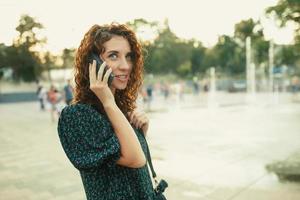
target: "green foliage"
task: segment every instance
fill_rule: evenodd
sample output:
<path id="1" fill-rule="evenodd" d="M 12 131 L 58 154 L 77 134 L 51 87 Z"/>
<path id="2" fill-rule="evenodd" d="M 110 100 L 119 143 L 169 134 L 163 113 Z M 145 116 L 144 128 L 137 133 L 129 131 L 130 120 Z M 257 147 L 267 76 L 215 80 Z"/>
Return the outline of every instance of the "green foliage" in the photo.
<path id="1" fill-rule="evenodd" d="M 142 40 L 145 58 L 145 70 L 146 74 L 164 75 L 169 74 L 173 74 L 182 78 L 192 77 L 196 76 L 199 77 L 204 75 L 210 67 L 215 67 L 218 72 L 231 76 L 240 76 L 244 75 L 246 62 L 245 41 L 247 37 L 251 37 L 252 55 L 253 60 L 256 65 L 268 65 L 268 59 L 269 41 L 265 40 L 262 28 L 260 22 L 252 19 L 243 20 L 236 24 L 233 37 L 225 35 L 220 36 L 216 45 L 210 48 L 204 47 L 201 42 L 194 39 L 188 40 L 184 40 L 175 35 L 170 28 L 167 19 L 162 26 L 157 22 L 150 22 L 144 19 L 137 19 L 127 23 L 138 35 L 150 30 L 153 35 L 153 39 Z M 4 67 L 11 67 L 13 70 L 13 78 L 16 80 L 33 81 L 38 79 L 42 71 L 48 71 L 49 75 L 52 68 L 61 66 L 56 60 L 62 61 L 62 67 L 66 68 L 73 67 L 74 58 L 76 49 L 69 48 L 65 48 L 60 56 L 54 56 L 49 52 L 43 53 L 39 52 L 35 52 L 36 47 L 43 45 L 46 41 L 37 37 L 37 31 L 44 26 L 28 15 L 22 15 L 16 30 L 20 33 L 14 41 L 13 45 L 8 47 L 0 43 L 0 69 Z M 300 16 L 299 9 L 299 1 L 285 0 L 280 0 L 278 5 L 268 9 L 268 13 L 276 13 L 281 20 L 285 23 L 290 20 L 299 23 L 297 15 Z M 292 66 L 300 63 L 299 59 L 300 55 L 300 34 L 296 35 L 299 41 L 296 45 L 291 45 L 283 46 L 276 54 L 275 64 Z"/>
<path id="2" fill-rule="evenodd" d="M 146 62 L 149 67 L 147 67 L 147 71 L 151 73 L 166 73 L 173 72 L 175 73 L 177 68 L 179 67 L 182 62 L 180 59 L 181 55 L 179 55 L 181 52 L 180 48 L 184 48 L 182 44 L 180 43 L 179 39 L 170 29 L 168 25 L 163 29 L 161 31 L 160 29 L 158 37 L 154 40 L 153 44 L 150 44 L 145 48 L 149 50 L 148 51 L 150 56 L 147 57 L 147 61 Z"/>
<path id="3" fill-rule="evenodd" d="M 295 40 L 296 44 L 300 44 L 300 1 L 298 0 L 279 0 L 277 4 L 277 5 L 267 8 L 266 11 L 267 16 L 274 16 L 275 18 L 279 24 L 279 26 L 284 27 L 288 22 L 292 22 L 296 25 L 295 36 Z"/>
<path id="4" fill-rule="evenodd" d="M 15 28 L 19 32 L 19 36 L 16 39 L 13 45 L 9 47 L 5 50 L 6 52 L 6 57 L 7 63 L 4 65 L 10 66 L 13 70 L 13 78 L 16 82 L 22 80 L 28 82 L 37 80 L 40 73 L 42 72 L 41 63 L 38 56 L 38 53 L 33 51 L 33 48 L 37 45 L 44 43 L 44 40 L 37 39 L 35 31 L 44 27 L 41 24 L 35 21 L 35 19 L 27 15 L 22 15 L 19 21 L 19 25 Z"/>
<path id="5" fill-rule="evenodd" d="M 253 62 L 257 64 L 258 65 L 262 63 L 267 63 L 268 61 L 268 56 L 269 42 L 265 40 L 263 32 L 263 30 L 259 21 L 253 21 L 253 19 L 249 19 L 247 20 L 243 20 L 235 25 L 235 35 L 234 33 L 235 38 L 239 43 L 242 48 L 245 48 L 245 42 L 247 37 L 250 37 L 251 39 L 252 54 Z"/>
<path id="6" fill-rule="evenodd" d="M 158 30 L 158 35 L 152 43 L 144 43 L 144 47 L 147 51 L 146 61 L 145 59 L 146 72 L 157 74 L 175 73 L 182 77 L 187 77 L 193 75 L 197 75 L 205 73 L 207 69 L 213 66 L 216 67 L 224 73 L 230 75 L 234 75 L 243 74 L 245 71 L 245 37 L 250 36 L 253 40 L 254 44 L 253 48 L 257 48 L 254 57 L 256 58 L 255 62 L 267 62 L 268 48 L 268 42 L 264 40 L 263 33 L 259 23 L 250 19 L 242 21 L 235 26 L 235 37 L 225 36 L 227 35 L 220 36 L 218 43 L 214 47 L 207 49 L 201 45 L 201 43 L 195 40 L 185 41 L 179 38 L 171 31 L 166 20 L 165 26 Z M 140 24 L 147 24 L 147 21 L 139 21 Z M 138 24 L 136 20 L 134 24 Z"/>
<path id="7" fill-rule="evenodd" d="M 74 65 L 75 52 L 76 50 L 74 48 L 70 49 L 65 48 L 62 53 L 62 57 L 61 55 L 63 62 L 63 67 L 66 68 L 72 68 Z"/>
<path id="8" fill-rule="evenodd" d="M 36 31 L 43 28 L 43 25 L 35 20 L 34 18 L 28 15 L 22 15 L 19 21 L 19 25 L 16 28 L 16 29 L 19 33 L 19 35 L 16 40 L 15 44 L 16 46 L 23 45 L 28 49 L 38 44 L 44 43 L 45 41 L 45 39 L 38 39 L 36 36 Z"/>
<path id="9" fill-rule="evenodd" d="M 158 23 L 154 21 L 155 22 L 149 22 L 146 20 L 142 18 L 138 18 L 140 19 L 135 19 L 131 22 L 127 22 L 126 24 L 131 27 L 131 29 L 135 31 L 135 32 L 139 32 L 140 30 L 140 28 L 144 27 L 157 28 L 158 24 Z"/>
<path id="10" fill-rule="evenodd" d="M 191 55 L 191 73 L 194 74 L 206 72 L 207 68 L 204 64 L 204 60 L 206 55 L 205 56 L 206 50 L 206 48 L 201 45 L 203 44 L 199 43 L 194 43 L 196 44 L 194 48 L 192 46 Z"/>
<path id="11" fill-rule="evenodd" d="M 266 9 L 266 14 L 270 16 L 271 15 L 275 16 L 275 17 L 278 21 L 280 26 L 285 26 L 287 22 L 291 21 L 296 23 L 299 28 L 300 24 L 300 1 L 298 0 L 279 0 L 277 4 L 277 5 L 270 7 Z"/>
<path id="12" fill-rule="evenodd" d="M 235 37 L 240 39 L 241 41 L 245 41 L 247 37 L 251 37 L 253 40 L 254 33 L 254 29 L 257 24 L 257 22 L 254 22 L 253 19 L 249 19 L 247 20 L 243 20 L 235 25 L 235 29 L 234 34 Z"/>
<path id="13" fill-rule="evenodd" d="M 294 41 L 295 39 L 295 45 L 293 46 L 284 46 L 279 52 L 277 56 L 277 60 L 278 64 L 285 64 L 290 66 L 294 66 L 299 72 L 300 64 L 300 30 L 300 1 L 298 0 L 279 0 L 277 4 L 277 5 L 267 8 L 266 11 L 267 16 L 271 16 L 275 17 L 275 18 L 279 24 L 279 26 L 284 27 L 288 22 L 292 22 L 296 25 L 295 34 Z"/>
<path id="14" fill-rule="evenodd" d="M 7 48 L 4 44 L 0 43 L 0 69 L 5 67 L 7 65 L 6 58 L 7 57 L 6 54 L 6 48 Z"/>
<path id="15" fill-rule="evenodd" d="M 269 51 L 270 42 L 265 40 L 263 37 L 262 38 L 258 38 L 254 41 L 253 48 L 253 52 L 254 62 L 257 64 L 263 63 L 267 64 L 268 63 Z"/>
<path id="16" fill-rule="evenodd" d="M 210 62 L 211 66 L 210 67 L 214 66 L 217 67 L 219 66 L 223 73 L 231 75 L 235 74 L 244 73 L 245 63 L 244 54 L 245 54 L 241 47 L 240 47 L 234 39 L 226 35 L 224 35 L 219 37 L 218 43 L 212 48 L 209 55 L 214 55 L 210 57 Z"/>
<path id="17" fill-rule="evenodd" d="M 280 66 L 284 65 L 293 66 L 297 60 L 297 55 L 296 57 L 297 50 L 295 46 L 291 45 L 284 45 L 283 47 L 282 45 L 277 54 L 277 57 L 275 65 Z"/>
<path id="18" fill-rule="evenodd" d="M 13 78 L 15 81 L 19 81 L 23 80 L 24 81 L 29 82 L 37 80 L 38 75 L 41 73 L 41 68 L 38 66 L 40 65 L 39 60 L 36 55 L 29 51 L 29 49 L 24 45 L 16 47 L 17 46 L 11 46 L 6 49 L 7 59 L 6 57 L 7 63 L 7 65 L 11 67 L 13 70 Z"/>
<path id="19" fill-rule="evenodd" d="M 180 65 L 176 70 L 176 72 L 180 75 L 178 76 L 184 77 L 188 76 L 188 75 L 191 71 L 191 63 L 190 61 L 186 61 L 186 62 Z"/>
<path id="20" fill-rule="evenodd" d="M 187 76 L 187 75 L 195 72 L 200 71 L 201 63 L 204 51 L 202 47 L 195 48 L 194 44 L 198 42 L 192 40 L 190 41 L 185 41 L 177 37 L 171 30 L 166 20 L 164 27 L 158 30 L 158 35 L 152 43 L 144 43 L 144 47 L 147 51 L 147 55 L 145 60 L 145 64 L 146 72 L 151 73 L 157 74 L 162 73 L 164 74 L 171 73 L 177 74 L 181 76 Z M 196 53 L 199 53 L 200 60 L 196 58 Z"/>

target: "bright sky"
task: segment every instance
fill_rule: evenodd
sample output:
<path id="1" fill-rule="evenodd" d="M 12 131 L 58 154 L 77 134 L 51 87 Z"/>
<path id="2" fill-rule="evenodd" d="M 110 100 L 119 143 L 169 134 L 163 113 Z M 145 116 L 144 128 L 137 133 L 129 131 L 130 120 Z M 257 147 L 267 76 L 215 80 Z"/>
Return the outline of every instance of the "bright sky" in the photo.
<path id="1" fill-rule="evenodd" d="M 54 52 L 58 52 L 64 48 L 78 47 L 80 41 L 84 34 L 90 26 L 96 23 L 100 24 L 115 21 L 121 23 L 130 21 L 137 18 L 143 18 L 149 21 L 156 21 L 163 22 L 167 17 L 171 30 L 179 37 L 188 39 L 195 38 L 200 41 L 206 46 L 211 46 L 215 44 L 219 35 L 226 34 L 233 35 L 234 29 L 234 25 L 242 20 L 252 18 L 256 20 L 261 18 L 267 39 L 273 38 L 276 43 L 284 44 L 291 43 L 293 39 L 292 27 L 279 30 L 276 27 L 274 22 L 265 18 L 264 13 L 265 8 L 276 4 L 278 0 L 190 0 L 115 0 L 111 1 L 95 0 L 87 0 L 83 1 L 69 0 L 0 0 L 0 43 L 11 44 L 13 38 L 17 36 L 15 29 L 21 14 L 28 14 L 36 18 L 45 28 L 40 34 L 48 38 L 46 49 Z"/>

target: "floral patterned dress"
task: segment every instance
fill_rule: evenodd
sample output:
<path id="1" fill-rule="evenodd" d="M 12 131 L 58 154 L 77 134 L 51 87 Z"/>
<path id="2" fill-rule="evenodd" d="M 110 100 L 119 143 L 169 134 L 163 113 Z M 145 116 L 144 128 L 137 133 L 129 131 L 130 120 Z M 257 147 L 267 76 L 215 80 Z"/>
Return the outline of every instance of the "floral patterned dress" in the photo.
<path id="1" fill-rule="evenodd" d="M 63 148 L 68 158 L 74 166 L 79 170 L 85 191 L 88 200 L 152 200 L 154 193 L 150 175 L 146 165 L 140 168 L 130 168 L 117 165 L 116 162 L 120 157 L 120 144 L 113 130 L 113 128 L 107 116 L 101 114 L 94 109 L 91 105 L 85 104 L 76 104 L 65 107 L 62 112 L 58 124 L 58 133 Z M 147 150 L 146 143 L 141 131 L 134 129 L 145 154 Z"/>

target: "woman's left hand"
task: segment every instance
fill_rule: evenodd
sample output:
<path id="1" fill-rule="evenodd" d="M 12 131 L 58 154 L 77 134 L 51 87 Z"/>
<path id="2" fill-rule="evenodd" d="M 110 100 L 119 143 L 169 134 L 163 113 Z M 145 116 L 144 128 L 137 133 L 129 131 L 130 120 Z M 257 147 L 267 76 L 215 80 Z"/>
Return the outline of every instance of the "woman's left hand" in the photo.
<path id="1" fill-rule="evenodd" d="M 138 129 L 142 129 L 143 132 L 145 137 L 149 127 L 149 121 L 148 117 L 147 117 L 145 112 L 137 109 L 136 109 L 128 114 L 130 122 L 133 125 Z"/>

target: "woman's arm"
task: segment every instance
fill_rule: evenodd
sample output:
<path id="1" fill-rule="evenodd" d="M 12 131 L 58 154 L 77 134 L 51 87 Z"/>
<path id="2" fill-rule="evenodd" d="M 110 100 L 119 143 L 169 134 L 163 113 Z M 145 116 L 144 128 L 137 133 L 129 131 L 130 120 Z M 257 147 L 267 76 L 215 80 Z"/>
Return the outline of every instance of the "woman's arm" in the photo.
<path id="1" fill-rule="evenodd" d="M 128 121 L 124 115 L 120 110 L 115 103 L 113 104 L 109 104 L 104 106 L 104 108 L 108 116 L 116 134 L 119 140 L 121 148 L 121 157 L 117 162 L 117 164 L 125 166 L 134 168 L 138 168 L 144 166 L 146 163 L 146 159 L 140 144 L 136 135 L 133 129 Z"/>
<path id="2" fill-rule="evenodd" d="M 116 104 L 114 97 L 110 89 L 107 84 L 108 77 L 112 70 L 111 69 L 107 70 L 102 81 L 101 78 L 106 64 L 104 61 L 99 70 L 97 78 L 96 75 L 96 63 L 95 61 L 89 66 L 90 88 L 92 90 L 102 103 L 103 106 L 113 127 L 117 137 L 120 143 L 121 149 L 121 157 L 116 163 L 127 167 L 138 168 L 144 166 L 146 163 L 146 159 L 141 146 L 137 137 L 133 129 L 128 121 Z"/>

